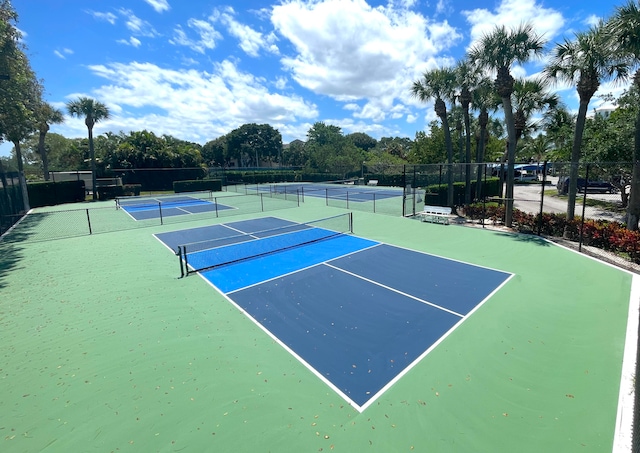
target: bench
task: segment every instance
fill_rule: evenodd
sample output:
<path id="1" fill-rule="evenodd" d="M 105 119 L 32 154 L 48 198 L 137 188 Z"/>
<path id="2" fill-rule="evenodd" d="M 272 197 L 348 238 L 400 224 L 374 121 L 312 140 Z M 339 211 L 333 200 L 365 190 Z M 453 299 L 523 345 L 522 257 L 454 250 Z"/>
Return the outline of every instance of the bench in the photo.
<path id="1" fill-rule="evenodd" d="M 379 181 L 375 179 L 372 179 L 367 182 L 367 185 L 372 186 L 377 186 Z"/>
<path id="2" fill-rule="evenodd" d="M 449 224 L 449 218 L 451 214 L 451 207 L 435 206 L 424 206 L 423 211 L 418 213 L 418 217 L 419 217 L 421 221 L 426 222 L 441 223 L 447 225 Z"/>

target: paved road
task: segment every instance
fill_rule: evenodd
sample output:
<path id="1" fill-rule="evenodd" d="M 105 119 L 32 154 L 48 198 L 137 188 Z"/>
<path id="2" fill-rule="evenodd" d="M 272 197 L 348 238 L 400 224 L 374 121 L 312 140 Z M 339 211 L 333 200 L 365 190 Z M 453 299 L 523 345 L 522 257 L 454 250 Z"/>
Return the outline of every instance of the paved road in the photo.
<path id="1" fill-rule="evenodd" d="M 542 186 L 537 184 L 527 184 L 523 185 L 515 185 L 514 190 L 514 207 L 522 211 L 536 214 L 540 212 L 540 203 Z M 567 201 L 554 196 L 545 195 L 543 211 L 551 213 L 566 213 L 567 209 Z M 600 208 L 592 207 L 587 207 L 585 218 L 601 219 L 623 221 L 623 216 L 619 214 L 609 212 Z M 588 194 L 588 196 L 608 201 L 620 201 L 620 195 L 616 194 L 612 195 L 608 194 Z M 582 214 L 582 199 L 579 197 L 576 209 L 576 214 Z M 556 181 L 552 178 L 550 182 L 545 186 L 545 190 L 554 189 Z"/>

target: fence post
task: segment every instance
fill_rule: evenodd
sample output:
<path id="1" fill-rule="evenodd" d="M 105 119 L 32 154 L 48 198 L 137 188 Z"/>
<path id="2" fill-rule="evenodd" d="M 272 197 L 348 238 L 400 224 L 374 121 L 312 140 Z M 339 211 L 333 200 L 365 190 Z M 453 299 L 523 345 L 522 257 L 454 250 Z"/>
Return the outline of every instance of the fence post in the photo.
<path id="1" fill-rule="evenodd" d="M 589 179 L 589 174 L 590 164 L 587 164 L 585 179 L 583 200 L 582 207 L 582 215 L 580 229 L 579 242 L 579 246 L 578 251 L 581 252 L 582 245 L 583 241 L 584 223 L 585 219 L 586 201 L 587 197 L 587 190 Z M 578 185 L 577 188 L 578 191 Z"/>
<path id="2" fill-rule="evenodd" d="M 538 230 L 537 235 L 539 236 L 541 235 L 542 223 L 543 212 L 544 202 L 544 193 L 546 185 L 547 162 L 549 161 L 545 160 L 543 164 L 543 172 L 542 187 L 541 194 L 540 207 L 538 223 Z"/>

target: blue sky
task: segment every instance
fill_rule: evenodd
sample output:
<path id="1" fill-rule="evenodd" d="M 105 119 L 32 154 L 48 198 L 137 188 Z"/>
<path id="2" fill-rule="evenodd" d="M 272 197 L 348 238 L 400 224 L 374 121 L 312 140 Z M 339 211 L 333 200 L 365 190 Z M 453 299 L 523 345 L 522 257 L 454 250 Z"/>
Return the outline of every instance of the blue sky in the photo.
<path id="1" fill-rule="evenodd" d="M 95 133 L 146 130 L 204 144 L 246 123 L 268 123 L 281 132 L 284 143 L 305 138 L 308 130 L 317 120 L 340 126 L 345 133 L 365 132 L 376 138 L 387 136 L 413 136 L 434 118 L 432 104 L 421 104 L 410 96 L 410 86 L 425 70 L 452 64 L 481 36 L 498 24 L 515 25 L 528 20 L 549 42 L 549 46 L 613 13 L 614 5 L 608 2 L 509 0 L 482 3 L 468 0 L 387 0 L 306 0 L 217 2 L 202 0 L 105 0 L 94 2 L 75 0 L 13 0 L 13 5 L 19 15 L 18 27 L 22 32 L 32 66 L 45 85 L 45 99 L 63 111 L 66 102 L 85 95 L 107 104 L 113 118 L 96 125 Z M 65 124 L 53 126 L 50 130 L 68 137 L 86 137 L 84 121 L 67 117 Z M 570 108 L 577 109 L 575 88 L 557 87 Z M 513 70 L 516 76 L 529 77 L 540 71 L 542 62 Z M 598 94 L 621 91 L 621 87 L 604 84 Z M 9 155 L 11 146 L 0 145 L 0 155 Z M 600 102 L 595 95 L 592 108 Z"/>

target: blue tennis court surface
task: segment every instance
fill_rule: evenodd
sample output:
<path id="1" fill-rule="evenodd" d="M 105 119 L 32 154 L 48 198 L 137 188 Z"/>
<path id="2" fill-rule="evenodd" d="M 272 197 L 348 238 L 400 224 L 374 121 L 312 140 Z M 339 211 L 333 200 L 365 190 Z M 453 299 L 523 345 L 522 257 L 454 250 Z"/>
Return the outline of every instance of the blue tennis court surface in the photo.
<path id="1" fill-rule="evenodd" d="M 136 221 L 183 215 L 196 214 L 208 212 L 214 212 L 233 208 L 229 206 L 223 205 L 212 200 L 199 198 L 185 195 L 183 196 L 175 196 L 159 198 L 131 199 L 123 199 L 119 201 L 119 207 L 130 215 Z"/>
<path id="2" fill-rule="evenodd" d="M 511 274 L 385 244 L 348 234 L 341 235 L 203 271 L 201 275 L 266 332 L 298 358 L 315 374 L 358 410 L 362 411 L 395 382 L 509 279 Z M 155 235 L 173 250 L 182 241 L 201 241 L 205 236 L 223 238 L 231 231 L 253 234 L 279 225 L 289 230 L 283 236 L 309 231 L 304 225 L 270 217 Z M 272 241 L 275 235 L 231 244 L 221 248 L 247 247 L 252 250 L 261 247 L 260 241 Z"/>
<path id="3" fill-rule="evenodd" d="M 380 188 L 360 185 L 346 184 L 300 183 L 282 183 L 284 184 L 247 186 L 247 191 L 258 193 L 292 193 L 299 192 L 303 197 L 308 196 L 322 198 L 327 198 L 357 202 L 365 202 L 403 196 L 403 190 L 400 188 Z"/>

